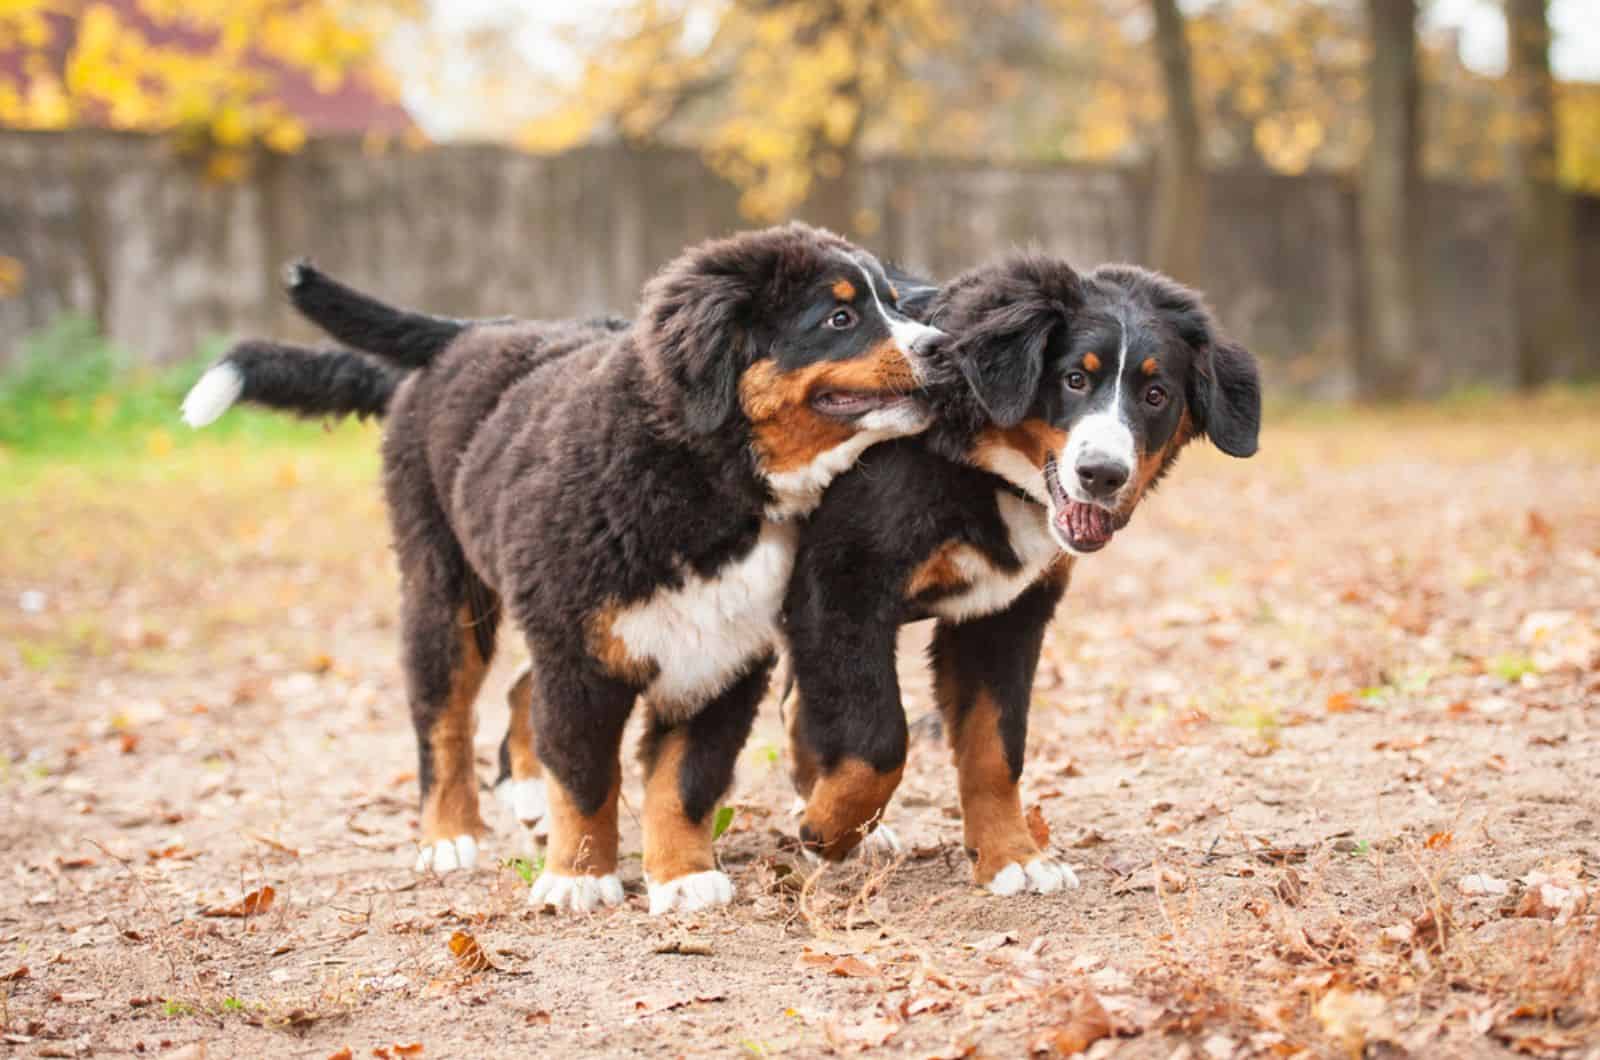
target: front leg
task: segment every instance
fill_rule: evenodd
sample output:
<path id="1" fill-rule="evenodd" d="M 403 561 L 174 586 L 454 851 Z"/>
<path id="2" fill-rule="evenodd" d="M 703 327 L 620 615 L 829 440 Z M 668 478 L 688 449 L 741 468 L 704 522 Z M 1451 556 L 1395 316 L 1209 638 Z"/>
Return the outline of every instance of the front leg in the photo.
<path id="1" fill-rule="evenodd" d="M 1052 860 L 1033 839 L 1022 812 L 1020 788 L 1031 693 L 1045 629 L 1065 588 L 1067 561 L 1063 559 L 1006 610 L 962 623 L 939 621 L 931 649 L 935 678 L 935 693 L 957 767 L 965 844 L 974 862 L 975 882 L 1002 896 L 1030 890 L 1045 894 L 1079 885 L 1071 869 Z"/>
<path id="2" fill-rule="evenodd" d="M 646 774 L 643 866 L 648 885 L 651 914 L 694 910 L 729 903 L 734 895 L 731 879 L 717 868 L 713 852 L 714 811 L 731 784 L 736 760 L 746 741 L 770 675 L 772 660 L 768 658 L 686 721 L 674 721 L 671 716 L 653 715 L 640 750 Z"/>
<path id="3" fill-rule="evenodd" d="M 789 632 L 796 691 L 786 716 L 792 777 L 806 805 L 799 835 L 806 849 L 834 861 L 844 857 L 879 826 L 883 813 L 904 771 L 908 739 L 895 666 L 897 615 L 864 620 L 839 611 L 823 614 L 812 608 L 790 617 Z"/>

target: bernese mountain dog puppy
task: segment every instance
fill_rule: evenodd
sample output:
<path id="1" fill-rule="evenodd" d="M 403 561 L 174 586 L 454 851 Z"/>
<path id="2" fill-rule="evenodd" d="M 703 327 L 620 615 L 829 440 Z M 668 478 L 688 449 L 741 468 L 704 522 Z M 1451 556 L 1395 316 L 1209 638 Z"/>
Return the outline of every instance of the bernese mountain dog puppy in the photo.
<path id="1" fill-rule="evenodd" d="M 347 290 L 306 265 L 291 270 L 290 294 L 298 308 L 340 340 L 386 359 L 379 367 L 348 351 L 326 354 L 260 343 L 243 343 L 205 374 L 185 400 L 185 418 L 198 427 L 239 399 L 302 412 L 314 386 L 329 384 L 318 411 L 384 411 L 383 479 L 402 578 L 402 654 L 419 747 L 424 865 L 471 865 L 482 833 L 472 751 L 475 700 L 506 613 L 527 638 L 533 667 L 521 686 L 547 796 L 550 842 L 531 901 L 579 911 L 621 902 L 617 821 L 622 731 L 638 697 L 647 703 L 643 864 L 653 913 L 731 901 L 732 885 L 712 859 L 712 819 L 768 683 L 801 522 L 833 479 L 874 443 L 923 431 L 932 419 L 917 391 L 939 332 L 896 309 L 896 290 L 872 255 L 825 231 L 793 224 L 700 244 L 670 264 L 646 287 L 637 323 L 461 322 L 397 312 Z"/>
<path id="2" fill-rule="evenodd" d="M 931 388 L 937 421 L 927 434 L 876 446 L 834 483 L 807 522 L 783 610 L 796 693 L 786 712 L 792 776 L 806 806 L 799 834 L 808 851 L 840 859 L 875 828 L 901 776 L 907 752 L 907 725 L 897 680 L 895 653 L 898 626 L 918 619 L 937 618 L 931 651 L 936 701 L 957 767 L 964 836 L 979 884 L 998 894 L 1054 891 L 1077 883 L 1069 867 L 1052 861 L 1029 834 L 1019 796 L 1031 692 L 1044 634 L 1077 558 L 1103 549 L 1189 442 L 1204 437 L 1233 457 L 1249 457 L 1257 448 L 1261 395 L 1255 358 L 1223 336 L 1199 295 L 1160 275 L 1132 266 L 1107 265 L 1081 276 L 1061 260 L 1026 253 L 969 271 L 941 290 L 907 291 L 908 304 L 932 297 L 928 320 L 950 336 L 939 359 L 960 374 Z"/>

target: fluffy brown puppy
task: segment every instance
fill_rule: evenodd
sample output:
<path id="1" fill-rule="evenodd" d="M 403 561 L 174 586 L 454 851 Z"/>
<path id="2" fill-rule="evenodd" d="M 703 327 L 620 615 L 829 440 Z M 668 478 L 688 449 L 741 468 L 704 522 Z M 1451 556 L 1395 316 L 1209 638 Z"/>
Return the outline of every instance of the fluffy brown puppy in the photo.
<path id="1" fill-rule="evenodd" d="M 385 395 L 384 482 L 402 574 L 404 667 L 419 743 L 425 858 L 471 861 L 481 832 L 472 756 L 473 704 L 506 612 L 527 637 L 533 667 L 525 688 L 537 757 L 547 786 L 550 844 L 532 901 L 578 910 L 619 902 L 617 811 L 622 731 L 637 697 L 646 701 L 644 859 L 652 913 L 725 903 L 733 889 L 711 857 L 711 812 L 725 791 L 772 668 L 781 605 L 798 538 L 796 517 L 812 510 L 829 481 L 875 442 L 922 431 L 931 414 L 911 393 L 922 379 L 926 348 L 939 333 L 898 313 L 895 291 L 872 256 L 827 232 L 793 224 L 702 244 L 671 263 L 646 289 L 638 321 L 622 331 L 604 324 L 422 321 L 406 341 L 384 341 L 356 306 L 333 334 L 411 371 Z M 184 410 L 191 423 L 207 423 L 238 398 L 276 405 L 306 351 L 243 345 L 195 384 Z M 292 273 L 291 296 L 314 319 L 342 289 L 312 269 Z"/>

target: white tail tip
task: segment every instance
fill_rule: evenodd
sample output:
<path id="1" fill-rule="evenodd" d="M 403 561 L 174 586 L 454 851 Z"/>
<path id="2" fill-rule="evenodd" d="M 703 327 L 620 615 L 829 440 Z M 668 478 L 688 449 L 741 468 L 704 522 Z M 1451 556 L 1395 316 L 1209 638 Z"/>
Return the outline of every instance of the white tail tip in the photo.
<path id="1" fill-rule="evenodd" d="M 201 428 L 217 420 L 239 397 L 243 389 L 243 376 L 235 365 L 224 362 L 209 369 L 196 383 L 187 394 L 182 405 L 182 417 L 191 428 Z"/>

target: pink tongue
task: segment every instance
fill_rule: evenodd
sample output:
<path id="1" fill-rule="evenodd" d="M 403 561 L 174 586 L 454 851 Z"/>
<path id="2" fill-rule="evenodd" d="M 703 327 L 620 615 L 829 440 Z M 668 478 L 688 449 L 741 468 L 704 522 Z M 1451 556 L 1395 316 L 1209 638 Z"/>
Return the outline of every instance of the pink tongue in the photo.
<path id="1" fill-rule="evenodd" d="M 1103 543 L 1111 538 L 1113 530 L 1110 514 L 1096 506 L 1070 501 L 1066 506 L 1058 511 L 1056 520 L 1059 527 L 1070 540 L 1084 544 Z"/>

